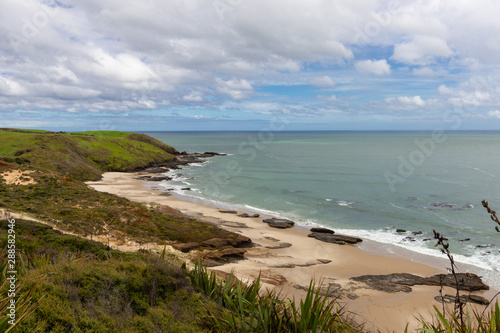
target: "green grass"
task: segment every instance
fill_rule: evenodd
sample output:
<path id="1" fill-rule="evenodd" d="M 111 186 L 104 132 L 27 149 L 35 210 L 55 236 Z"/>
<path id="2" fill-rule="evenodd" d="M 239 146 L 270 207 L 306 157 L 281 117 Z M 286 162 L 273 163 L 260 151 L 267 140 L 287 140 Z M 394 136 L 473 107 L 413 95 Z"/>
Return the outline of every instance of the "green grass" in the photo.
<path id="1" fill-rule="evenodd" d="M 55 133 L 50 131 L 45 130 L 33 129 L 25 129 L 7 128 L 0 128 L 0 131 L 6 131 L 24 133 Z"/>
<path id="2" fill-rule="evenodd" d="M 69 135 L 78 136 L 92 136 L 100 138 L 110 138 L 125 139 L 137 141 L 152 145 L 153 146 L 172 154 L 177 153 L 177 152 L 174 148 L 144 134 L 128 132 L 116 131 L 85 131 L 83 132 L 76 132 L 68 133 Z"/>
<path id="3" fill-rule="evenodd" d="M 16 220 L 17 272 L 17 317 L 24 319 L 10 332 L 107 332 L 197 332 L 208 331 L 207 324 L 202 320 L 205 308 L 215 306 L 195 292 L 180 269 L 163 258 L 158 258 L 146 253 L 137 253 L 133 254 L 107 250 L 102 244 L 59 233 L 47 226 L 28 221 Z M 7 286 L 5 273 L 0 275 L 0 331 L 5 331 L 11 327 L 6 322 Z M 2 223 L 0 231 L 0 255 L 4 258 L 6 253 L 7 237 L 6 226 Z M 0 261 L 0 271 L 5 272 L 4 261 Z"/>
<path id="4" fill-rule="evenodd" d="M 71 132 L 67 134 L 72 135 L 85 135 L 98 137 L 117 138 L 126 138 L 129 134 L 130 136 L 131 132 L 115 131 L 85 131 L 81 132 Z"/>
<path id="5" fill-rule="evenodd" d="M 66 134 L 49 132 L 44 134 L 38 134 L 0 130 L 0 150 L 4 156 L 1 160 L 11 163 L 17 163 L 19 168 L 38 170 L 30 176 L 36 180 L 37 184 L 24 186 L 8 185 L 0 180 L 0 206 L 9 210 L 28 213 L 62 229 L 84 235 L 104 234 L 106 225 L 112 233 L 120 232 L 137 241 L 149 241 L 166 243 L 200 241 L 218 237 L 237 237 L 231 233 L 202 222 L 176 215 L 169 215 L 149 210 L 144 206 L 110 194 L 95 191 L 84 184 L 81 180 L 99 179 L 104 171 L 128 171 L 174 158 L 175 149 L 146 135 L 125 132 L 97 131 Z M 2 169 L 10 168 L 3 163 Z"/>
<path id="6" fill-rule="evenodd" d="M 237 235 L 211 225 L 178 215 L 171 215 L 149 210 L 145 206 L 117 196 L 92 189 L 78 181 L 68 181 L 59 176 L 38 172 L 32 175 L 39 184 L 34 185 L 20 186 L 0 184 L 0 207 L 15 211 L 29 213 L 33 216 L 57 226 L 62 229 L 85 235 L 105 234 L 104 226 L 106 225 L 114 232 L 118 231 L 137 241 L 172 242 L 185 242 L 200 241 L 218 237 L 225 238 L 233 238 Z"/>
<path id="7" fill-rule="evenodd" d="M 260 277 L 250 284 L 245 284 L 236 280 L 232 274 L 224 281 L 219 281 L 214 273 L 209 273 L 199 260 L 192 271 L 183 266 L 183 270 L 194 287 L 218 304 L 222 309 L 213 309 L 207 308 L 207 317 L 217 332 L 267 332 L 271 333 L 286 332 L 359 332 L 356 328 L 349 324 L 345 318 L 343 308 L 338 305 L 335 299 L 320 295 L 320 288 L 316 288 L 315 284 L 311 281 L 307 294 L 304 299 L 299 302 L 280 296 L 274 291 L 262 292 L 260 285 Z"/>
<path id="8" fill-rule="evenodd" d="M 34 138 L 38 135 L 34 133 L 21 133 L 11 132 L 0 130 L 0 156 L 14 157 L 16 152 L 20 150 L 24 147 L 32 146 L 35 142 Z"/>
<path id="9" fill-rule="evenodd" d="M 500 309 L 498 301 L 491 308 L 489 311 L 479 312 L 475 311 L 471 314 L 467 308 L 465 314 L 465 321 L 463 327 L 459 317 L 454 313 L 449 314 L 443 313 L 434 305 L 434 309 L 436 316 L 433 322 L 429 322 L 424 320 L 421 320 L 422 325 L 421 332 L 426 332 L 439 333 L 443 332 L 448 333 L 495 333 L 500 332 Z"/>
<path id="10" fill-rule="evenodd" d="M 177 152 L 174 148 L 143 134 L 137 134 L 125 132 L 102 131 L 73 133 L 68 134 L 47 132 L 42 134 L 38 133 L 14 132 L 0 129 L 0 160 L 18 164 L 25 168 L 34 168 L 54 172 L 67 177 L 78 180 L 98 180 L 102 173 L 108 171 L 128 171 L 146 167 L 153 164 L 172 160 Z"/>
<path id="11" fill-rule="evenodd" d="M 37 290 L 33 296 L 33 302 L 37 302 L 44 295 L 36 310 L 13 332 L 31 332 L 38 326 L 42 332 L 185 332 L 203 332 L 203 321 L 199 319 L 204 310 L 200 295 L 195 294 L 179 269 L 163 260 L 146 256 L 131 260 L 110 259 L 106 260 L 83 260 L 50 265 L 31 271 L 23 280 L 23 289 L 28 290 L 36 284 Z"/>
<path id="12" fill-rule="evenodd" d="M 31 254 L 42 253 L 56 255 L 60 252 L 91 255 L 94 257 L 102 259 L 109 257 L 110 255 L 125 256 L 128 254 L 109 249 L 102 243 L 81 238 L 76 236 L 64 234 L 47 225 L 25 220 L 18 219 L 15 224 L 16 238 L 16 248 L 18 252 L 26 255 Z M 8 228 L 8 220 L 0 220 L 0 249 L 6 247 L 7 243 L 6 235 Z M 27 261 L 30 261 L 30 258 L 26 257 Z"/>

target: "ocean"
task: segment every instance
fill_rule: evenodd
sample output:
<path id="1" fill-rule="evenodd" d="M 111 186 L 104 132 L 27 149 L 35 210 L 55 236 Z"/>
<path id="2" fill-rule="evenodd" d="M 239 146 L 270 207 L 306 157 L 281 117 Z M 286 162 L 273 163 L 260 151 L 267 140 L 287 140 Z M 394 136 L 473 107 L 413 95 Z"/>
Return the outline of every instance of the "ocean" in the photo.
<path id="1" fill-rule="evenodd" d="M 215 152 L 229 154 L 208 159 L 204 163 L 191 165 L 169 173 L 174 179 L 161 185 L 182 195 L 207 200 L 216 206 L 272 215 L 294 220 L 301 227 L 320 226 L 330 228 L 339 233 L 365 238 L 377 242 L 389 252 L 402 248 L 430 257 L 443 257 L 433 238 L 434 229 L 449 239 L 450 247 L 459 268 L 461 264 L 471 265 L 493 287 L 500 290 L 500 234 L 495 231 L 495 225 L 481 204 L 481 200 L 486 199 L 492 209 L 500 209 L 500 132 L 285 132 L 267 130 L 258 132 L 148 132 L 147 134 L 182 151 L 193 152 Z M 181 190 L 188 187 L 192 190 Z"/>

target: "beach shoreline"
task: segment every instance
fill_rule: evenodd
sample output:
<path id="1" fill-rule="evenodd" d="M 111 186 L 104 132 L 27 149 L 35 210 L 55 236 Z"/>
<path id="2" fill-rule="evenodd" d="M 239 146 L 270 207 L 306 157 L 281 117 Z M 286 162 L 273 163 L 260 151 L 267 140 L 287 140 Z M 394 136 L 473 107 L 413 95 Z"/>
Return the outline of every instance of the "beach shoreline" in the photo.
<path id="1" fill-rule="evenodd" d="M 167 196 L 152 182 L 136 179 L 149 174 L 145 172 L 123 173 L 112 172 L 103 174 L 101 181 L 86 183 L 97 190 L 112 193 L 138 202 L 149 203 L 155 202 L 178 210 L 191 217 L 218 225 L 223 228 L 250 238 L 255 246 L 246 250 L 245 259 L 215 267 L 214 270 L 227 273 L 234 271 L 235 276 L 245 282 L 254 279 L 260 274 L 264 288 L 274 288 L 291 297 L 300 297 L 304 294 L 303 287 L 307 287 L 312 279 L 327 286 L 338 288 L 339 304 L 346 304 L 348 311 L 354 314 L 354 319 L 360 323 L 366 323 L 365 331 L 402 332 L 408 323 L 410 332 L 418 327 L 418 321 L 414 316 L 422 316 L 429 320 L 432 313 L 432 306 L 442 306 L 433 298 L 439 295 L 439 286 L 413 286 L 411 292 L 383 292 L 369 288 L 366 284 L 351 280 L 352 277 L 364 275 L 382 275 L 394 273 L 409 273 L 425 277 L 446 272 L 445 266 L 438 268 L 408 257 L 407 253 L 391 255 L 381 252 L 376 254 L 376 245 L 370 246 L 370 242 L 361 242 L 361 246 L 329 244 L 306 236 L 310 233 L 302 228 L 275 229 L 262 222 L 262 218 L 243 217 L 225 212 L 218 207 L 171 195 Z M 475 292 L 475 294 L 490 298 L 494 295 L 495 291 L 490 289 L 486 292 Z M 455 290 L 451 288 L 445 288 L 445 294 L 454 294 Z"/>

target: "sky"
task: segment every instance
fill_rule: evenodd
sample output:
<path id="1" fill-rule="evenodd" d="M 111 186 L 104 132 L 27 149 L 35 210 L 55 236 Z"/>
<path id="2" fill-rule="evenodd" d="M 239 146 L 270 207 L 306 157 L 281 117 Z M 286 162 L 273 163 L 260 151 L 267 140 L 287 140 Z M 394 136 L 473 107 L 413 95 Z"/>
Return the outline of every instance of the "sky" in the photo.
<path id="1" fill-rule="evenodd" d="M 196 131 L 203 130 L 426 130 L 500 130 L 500 0 L 417 1 L 349 0 L 71 0 L 0 0 L 0 127 L 36 128 L 54 130 Z"/>

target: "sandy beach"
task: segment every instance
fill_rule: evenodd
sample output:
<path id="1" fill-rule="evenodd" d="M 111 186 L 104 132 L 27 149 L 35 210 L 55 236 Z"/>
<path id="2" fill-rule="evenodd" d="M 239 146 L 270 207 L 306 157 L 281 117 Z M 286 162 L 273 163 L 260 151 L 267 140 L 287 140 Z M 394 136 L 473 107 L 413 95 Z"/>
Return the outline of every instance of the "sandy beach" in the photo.
<path id="1" fill-rule="evenodd" d="M 165 196 L 156 188 L 154 183 L 136 179 L 138 176 L 148 175 L 144 172 L 128 173 L 109 172 L 104 174 L 101 181 L 86 183 L 96 190 L 112 193 L 139 202 L 150 203 L 154 202 L 176 209 L 189 216 L 218 225 L 226 229 L 251 238 L 255 246 L 247 249 L 244 260 L 212 268 L 214 270 L 228 273 L 233 271 L 239 279 L 246 281 L 256 278 L 260 274 L 265 287 L 274 288 L 291 297 L 300 297 L 304 294 L 303 287 L 307 287 L 311 279 L 335 291 L 341 305 L 344 303 L 356 322 L 366 324 L 364 330 L 368 332 L 403 332 L 408 323 L 409 332 L 414 332 L 418 323 L 416 316 L 421 316 L 430 320 L 433 304 L 441 308 L 441 304 L 434 299 L 439 293 L 440 286 L 413 286 L 411 292 L 386 292 L 374 290 L 364 283 L 351 280 L 352 277 L 375 274 L 409 273 L 425 277 L 440 273 L 446 273 L 445 266 L 441 269 L 425 264 L 416 262 L 403 253 L 391 256 L 363 251 L 359 246 L 330 244 L 308 237 L 309 232 L 296 227 L 289 229 L 280 229 L 272 228 L 262 221 L 262 217 L 255 218 L 241 217 L 212 206 L 187 200 L 182 200 L 174 196 Z M 490 299 L 496 292 L 492 290 L 473 293 Z M 443 294 L 454 294 L 455 290 L 451 288 L 444 288 Z"/>

